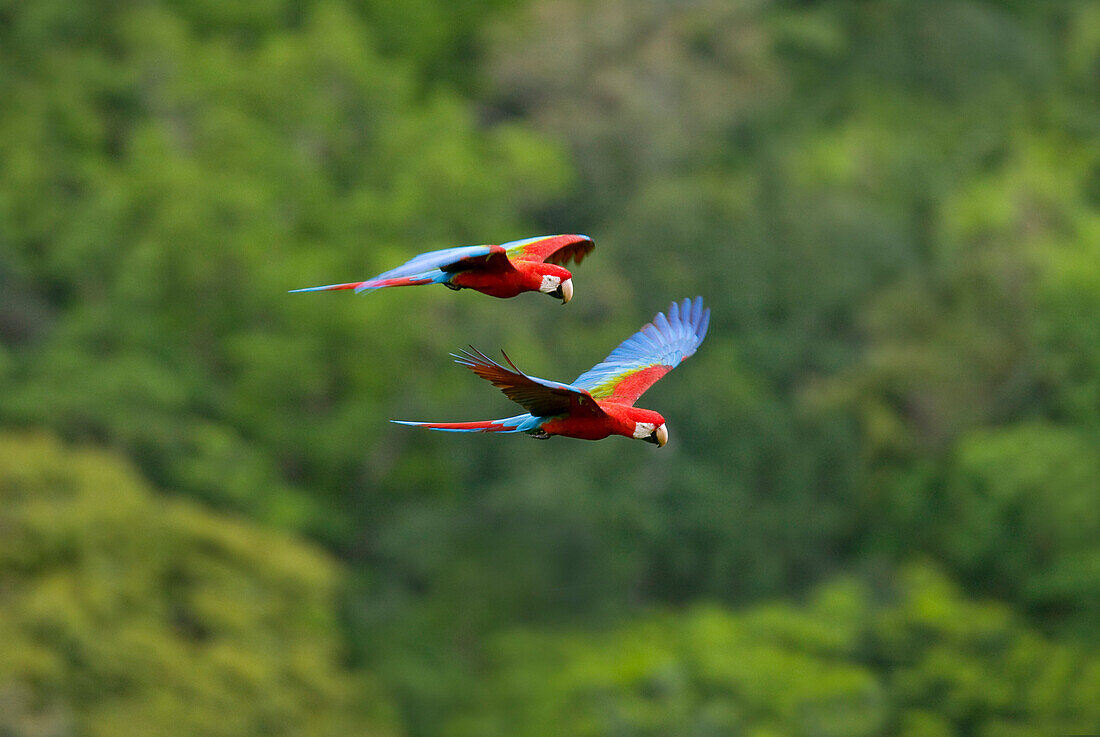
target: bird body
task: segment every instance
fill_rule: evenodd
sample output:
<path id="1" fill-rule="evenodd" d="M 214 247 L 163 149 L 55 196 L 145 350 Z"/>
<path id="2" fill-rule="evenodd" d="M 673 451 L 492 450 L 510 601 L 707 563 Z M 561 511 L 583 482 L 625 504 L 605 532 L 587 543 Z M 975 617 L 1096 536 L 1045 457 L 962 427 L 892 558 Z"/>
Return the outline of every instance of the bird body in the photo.
<path id="1" fill-rule="evenodd" d="M 469 288 L 492 297 L 503 298 L 511 298 L 525 292 L 541 291 L 548 275 L 557 280 L 553 288 L 571 279 L 571 273 L 563 267 L 553 264 L 520 260 L 511 263 L 500 259 L 496 264 L 485 268 L 465 270 L 455 273 L 445 284 L 457 288 Z"/>
<path id="2" fill-rule="evenodd" d="M 659 413 L 610 401 L 602 402 L 595 400 L 600 412 L 589 414 L 552 418 L 542 424 L 543 431 L 549 436 L 555 435 L 587 440 L 601 440 L 614 434 L 629 438 L 636 438 L 639 425 L 646 427 L 651 431 L 665 425 L 665 420 Z"/>
<path id="3" fill-rule="evenodd" d="M 711 310 L 703 308 L 702 298 L 671 304 L 667 315 L 659 312 L 654 320 L 622 343 L 602 362 L 583 374 L 570 385 L 529 376 L 517 368 L 504 353 L 509 368 L 497 363 L 474 348 L 455 355 L 456 360 L 496 386 L 507 396 L 529 411 L 525 414 L 494 420 L 455 423 L 393 422 L 436 430 L 455 432 L 477 432 L 526 433 L 538 438 L 561 436 L 597 441 L 615 434 L 664 446 L 669 434 L 663 416 L 655 411 L 632 406 L 644 392 L 685 358 L 693 354 L 706 335 Z"/>
<path id="4" fill-rule="evenodd" d="M 292 290 L 293 292 L 353 290 L 359 293 L 387 287 L 441 284 L 455 290 L 470 289 L 498 298 L 511 298 L 525 292 L 543 292 L 568 303 L 573 293 L 572 274 L 564 265 L 571 261 L 578 263 L 595 247 L 593 241 L 585 235 L 555 235 L 531 238 L 498 245 L 480 245 L 452 248 L 420 254 L 400 266 L 365 281 L 336 284 Z"/>

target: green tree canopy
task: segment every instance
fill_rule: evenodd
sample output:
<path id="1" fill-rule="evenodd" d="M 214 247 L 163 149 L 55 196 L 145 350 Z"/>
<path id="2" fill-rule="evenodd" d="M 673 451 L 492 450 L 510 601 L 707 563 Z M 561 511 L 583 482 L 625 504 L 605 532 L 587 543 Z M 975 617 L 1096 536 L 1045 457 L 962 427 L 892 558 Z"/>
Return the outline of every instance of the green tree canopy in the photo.
<path id="1" fill-rule="evenodd" d="M 490 675 L 471 708 L 451 722 L 446 734 L 456 737 L 524 737 L 551 733 L 585 736 L 749 735 L 753 737 L 942 737 L 965 735 L 1001 737 L 1047 734 L 1088 734 L 1100 727 L 1100 653 L 1055 643 L 1027 628 L 1003 605 L 968 599 L 931 568 L 916 565 L 875 583 L 841 579 L 818 588 L 805 605 L 761 604 L 739 613 L 704 605 L 642 616 L 600 632 L 517 631 L 496 638 L 488 666 Z"/>
<path id="2" fill-rule="evenodd" d="M 191 502 L 169 499 L 153 493 L 128 464 L 109 453 L 66 446 L 46 435 L 0 435 L 0 677 L 0 733 L 21 737 L 79 734 L 91 737 L 162 734 L 200 737 L 246 735 L 394 735 L 392 713 L 379 690 L 366 675 L 345 669 L 335 618 L 341 567 L 326 554 L 297 539 L 207 512 Z"/>

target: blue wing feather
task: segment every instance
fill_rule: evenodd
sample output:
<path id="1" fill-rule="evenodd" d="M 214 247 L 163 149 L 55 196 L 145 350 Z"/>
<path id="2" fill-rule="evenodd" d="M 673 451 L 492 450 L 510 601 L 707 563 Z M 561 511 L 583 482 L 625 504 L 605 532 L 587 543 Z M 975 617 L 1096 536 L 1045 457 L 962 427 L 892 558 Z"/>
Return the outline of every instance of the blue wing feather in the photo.
<path id="1" fill-rule="evenodd" d="M 596 398 L 610 396 L 619 380 L 631 373 L 654 366 L 674 367 L 694 353 L 705 337 L 709 324 L 710 308 L 704 309 L 701 296 L 693 300 L 687 299 L 670 305 L 667 316 L 659 312 L 652 321 L 620 344 L 601 362 L 578 377 L 573 383 L 573 387 L 589 391 Z"/>
<path id="2" fill-rule="evenodd" d="M 492 245 L 473 245 L 438 250 L 418 255 L 401 265 L 364 281 L 364 286 L 356 288 L 356 292 L 370 291 L 379 287 L 369 286 L 375 282 L 397 278 L 416 278 L 438 283 L 447 280 L 450 275 L 443 269 L 466 258 L 488 255 L 492 249 Z"/>
<path id="3" fill-rule="evenodd" d="M 390 278 L 407 276 L 426 270 L 444 267 L 466 258 L 487 255 L 491 252 L 492 245 L 471 245 L 438 250 L 417 255 L 405 263 L 391 270 L 378 275 L 374 279 Z"/>

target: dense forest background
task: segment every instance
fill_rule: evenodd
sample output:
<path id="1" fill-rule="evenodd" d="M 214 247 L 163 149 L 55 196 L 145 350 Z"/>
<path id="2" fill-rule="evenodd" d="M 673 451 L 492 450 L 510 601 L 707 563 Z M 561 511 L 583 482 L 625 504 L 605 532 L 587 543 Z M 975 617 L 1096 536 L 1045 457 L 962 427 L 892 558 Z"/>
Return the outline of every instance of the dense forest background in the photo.
<path id="1" fill-rule="evenodd" d="M 1100 733 L 1100 3 L 1083 0 L 691 0 L 257 0 L 0 0 L 0 736 L 9 737 L 180 735 L 500 736 L 1011 737 Z M 446 355 L 467 343 L 508 353 L 531 374 L 569 381 L 674 299 L 701 293 L 714 311 L 701 351 L 644 397 L 669 420 L 670 445 L 443 435 L 388 424 L 388 418 L 447 420 L 509 416 L 513 405 Z M 562 232 L 588 232 L 598 248 L 575 272 L 576 297 L 566 308 L 531 294 L 507 302 L 435 288 L 288 296 L 288 288 L 366 278 L 424 250 Z"/>

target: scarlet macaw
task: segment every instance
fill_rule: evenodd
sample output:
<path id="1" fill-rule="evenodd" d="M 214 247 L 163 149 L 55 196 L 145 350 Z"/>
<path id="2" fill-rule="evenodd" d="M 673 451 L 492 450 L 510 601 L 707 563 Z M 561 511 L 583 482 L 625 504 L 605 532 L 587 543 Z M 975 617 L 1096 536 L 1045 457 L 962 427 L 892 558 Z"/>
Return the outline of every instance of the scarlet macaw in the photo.
<path id="1" fill-rule="evenodd" d="M 436 423 L 397 421 L 392 422 L 443 431 L 525 433 L 542 440 L 557 435 L 597 441 L 613 434 L 647 441 L 662 447 L 667 443 L 668 433 L 664 418 L 658 412 L 634 407 L 635 401 L 653 384 L 695 351 L 706 335 L 710 314 L 709 308 L 704 310 L 701 297 L 670 304 L 667 317 L 659 312 L 652 322 L 624 341 L 603 361 L 577 378 L 571 385 L 533 377 L 524 373 L 504 354 L 511 370 L 493 361 L 476 349 L 453 355 L 458 362 L 501 389 L 506 396 L 527 409 L 527 413 L 508 418 L 478 422 Z"/>
<path id="2" fill-rule="evenodd" d="M 441 284 L 455 290 L 467 288 L 498 298 L 512 298 L 523 292 L 538 291 L 562 300 L 563 304 L 569 302 L 573 294 L 572 273 L 563 266 L 571 260 L 579 263 L 595 247 L 592 239 L 584 235 L 554 235 L 530 238 L 498 245 L 476 245 L 445 249 L 419 255 L 400 266 L 365 281 L 290 290 L 296 292 L 354 289 L 357 293 L 386 287 L 431 284 Z"/>

